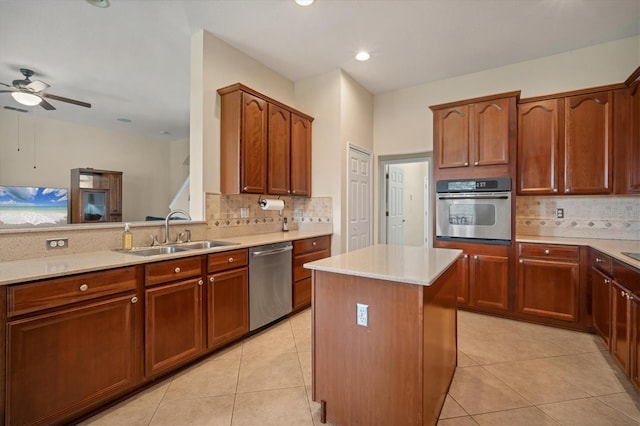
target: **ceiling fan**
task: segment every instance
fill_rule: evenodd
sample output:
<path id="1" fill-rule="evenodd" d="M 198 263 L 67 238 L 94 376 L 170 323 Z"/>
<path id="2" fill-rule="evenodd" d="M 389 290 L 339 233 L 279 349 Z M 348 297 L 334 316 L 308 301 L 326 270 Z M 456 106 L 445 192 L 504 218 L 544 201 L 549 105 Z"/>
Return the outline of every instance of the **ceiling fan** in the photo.
<path id="1" fill-rule="evenodd" d="M 39 105 L 48 111 L 57 109 L 43 98 L 69 103 L 91 109 L 91 104 L 84 102 L 51 94 L 42 92 L 46 88 L 50 87 L 50 85 L 39 80 L 29 80 L 34 75 L 34 71 L 29 69 L 21 68 L 20 71 L 25 78 L 21 80 L 14 80 L 11 85 L 0 83 L 12 89 L 10 90 L 0 90 L 0 93 L 11 93 L 12 97 L 18 102 L 24 105 L 31 106 Z"/>

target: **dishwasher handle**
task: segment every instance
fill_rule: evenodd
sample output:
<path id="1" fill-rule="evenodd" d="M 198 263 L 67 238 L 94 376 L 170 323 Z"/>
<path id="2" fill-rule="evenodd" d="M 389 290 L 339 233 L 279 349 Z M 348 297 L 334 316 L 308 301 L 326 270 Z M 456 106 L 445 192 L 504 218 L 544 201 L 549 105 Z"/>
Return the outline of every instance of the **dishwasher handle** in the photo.
<path id="1" fill-rule="evenodd" d="M 251 254 L 254 257 L 266 256 L 280 253 L 293 250 L 293 246 L 289 245 L 284 247 L 275 249 L 259 251 L 256 251 Z"/>

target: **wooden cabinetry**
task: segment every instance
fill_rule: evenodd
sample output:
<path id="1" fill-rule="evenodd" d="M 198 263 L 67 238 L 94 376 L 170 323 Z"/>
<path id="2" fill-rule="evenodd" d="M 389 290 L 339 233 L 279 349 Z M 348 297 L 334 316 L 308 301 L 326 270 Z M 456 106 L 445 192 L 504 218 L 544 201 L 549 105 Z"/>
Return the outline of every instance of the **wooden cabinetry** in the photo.
<path id="1" fill-rule="evenodd" d="M 638 67 L 625 83 L 629 87 L 614 91 L 614 134 L 615 140 L 614 153 L 614 183 L 615 194 L 640 194 L 640 67 Z"/>
<path id="2" fill-rule="evenodd" d="M 216 348 L 241 337 L 249 331 L 248 304 L 248 251 L 244 249 L 209 255 L 208 259 L 207 312 L 207 349 Z"/>
<path id="3" fill-rule="evenodd" d="M 609 319 L 609 350 L 616 361 L 629 377 L 636 388 L 640 389 L 640 274 L 640 270 L 636 269 L 595 250 L 591 250 L 590 258 L 592 267 L 591 278 L 593 301 L 593 310 L 594 326 L 598 334 L 606 341 L 606 320 Z M 607 288 L 609 293 L 599 290 L 598 287 Z M 605 305 L 609 300 L 608 318 Z"/>
<path id="4" fill-rule="evenodd" d="M 628 129 L 630 99 L 624 99 L 618 92 L 625 87 L 620 84 L 522 100 L 518 104 L 518 161 L 517 186 L 519 194 L 562 194 L 566 195 L 579 194 L 609 194 L 613 192 L 614 136 L 617 144 L 625 143 L 625 133 Z M 616 120 L 619 115 L 624 116 L 626 121 Z"/>
<path id="5" fill-rule="evenodd" d="M 458 259 L 457 270 L 457 293 L 458 305 L 480 311 L 495 312 L 504 312 L 510 310 L 509 297 L 509 267 L 508 246 L 451 242 L 449 241 L 438 241 L 436 245 L 441 248 L 455 248 L 463 250 L 463 255 Z"/>
<path id="6" fill-rule="evenodd" d="M 294 241 L 293 246 L 292 273 L 292 301 L 293 311 L 299 310 L 308 307 L 311 302 L 311 270 L 303 268 L 303 264 L 331 256 L 331 236 L 322 236 L 318 237 Z"/>
<path id="7" fill-rule="evenodd" d="M 71 214 L 71 223 L 122 222 L 122 172 L 93 169 L 89 168 L 83 169 L 71 169 L 71 190 L 70 194 Z"/>
<path id="8" fill-rule="evenodd" d="M 6 424 L 44 424 L 63 423 L 132 389 L 141 382 L 141 344 L 142 334 L 138 315 L 141 311 L 136 292 L 137 284 L 137 268 L 131 267 L 7 287 L 8 322 L 7 327 L 7 389 Z"/>
<path id="9" fill-rule="evenodd" d="M 519 257 L 517 268 L 517 288 L 516 293 L 517 311 L 522 314 L 576 323 L 580 320 L 580 258 L 579 247 L 574 246 L 553 245 L 518 243 Z"/>
<path id="10" fill-rule="evenodd" d="M 156 376 L 192 359 L 203 352 L 203 328 L 202 324 L 203 308 L 202 298 L 203 292 L 203 280 L 201 272 L 201 257 L 196 256 L 153 263 L 145 265 L 145 373 L 147 377 Z"/>
<path id="11" fill-rule="evenodd" d="M 520 92 L 513 92 L 446 104 L 431 106 L 434 116 L 434 155 L 436 166 L 444 176 L 467 177 L 506 176 L 510 175 L 510 163 L 515 164 L 516 126 L 516 100 Z M 469 171 L 450 170 L 464 168 Z"/>
<path id="12" fill-rule="evenodd" d="M 221 98 L 221 192 L 227 194 L 247 193 L 283 195 L 303 195 L 310 196 L 311 182 L 311 125 L 313 118 L 238 83 L 218 90 Z"/>

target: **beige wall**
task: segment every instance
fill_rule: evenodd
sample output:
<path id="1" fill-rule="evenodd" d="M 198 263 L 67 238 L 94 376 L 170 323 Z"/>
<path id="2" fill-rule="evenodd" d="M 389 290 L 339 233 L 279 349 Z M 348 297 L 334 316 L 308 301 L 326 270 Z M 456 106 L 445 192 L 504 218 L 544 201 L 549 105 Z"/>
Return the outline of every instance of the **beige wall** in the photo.
<path id="1" fill-rule="evenodd" d="M 0 185 L 23 186 L 46 186 L 70 188 L 70 169 L 84 167 L 110 170 L 123 171 L 123 221 L 143 220 L 146 215 L 164 216 L 168 211 L 168 205 L 174 195 L 171 191 L 171 157 L 174 144 L 124 133 L 34 116 L 29 114 L 0 109 Z M 175 142 L 175 148 L 179 150 L 187 149 L 188 140 Z"/>

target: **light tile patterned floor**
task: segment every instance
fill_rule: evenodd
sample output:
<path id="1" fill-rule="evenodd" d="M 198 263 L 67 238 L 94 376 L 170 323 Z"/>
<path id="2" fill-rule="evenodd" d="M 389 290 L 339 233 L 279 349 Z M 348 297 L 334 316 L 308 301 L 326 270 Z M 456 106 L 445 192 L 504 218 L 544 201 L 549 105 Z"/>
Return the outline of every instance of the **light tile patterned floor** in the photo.
<path id="1" fill-rule="evenodd" d="M 640 397 L 595 336 L 459 311 L 459 364 L 438 424 L 442 426 L 459 425 L 640 425 Z M 319 425 L 319 404 L 310 401 L 311 361 L 310 310 L 307 310 L 212 356 L 82 423 L 90 425 Z"/>

